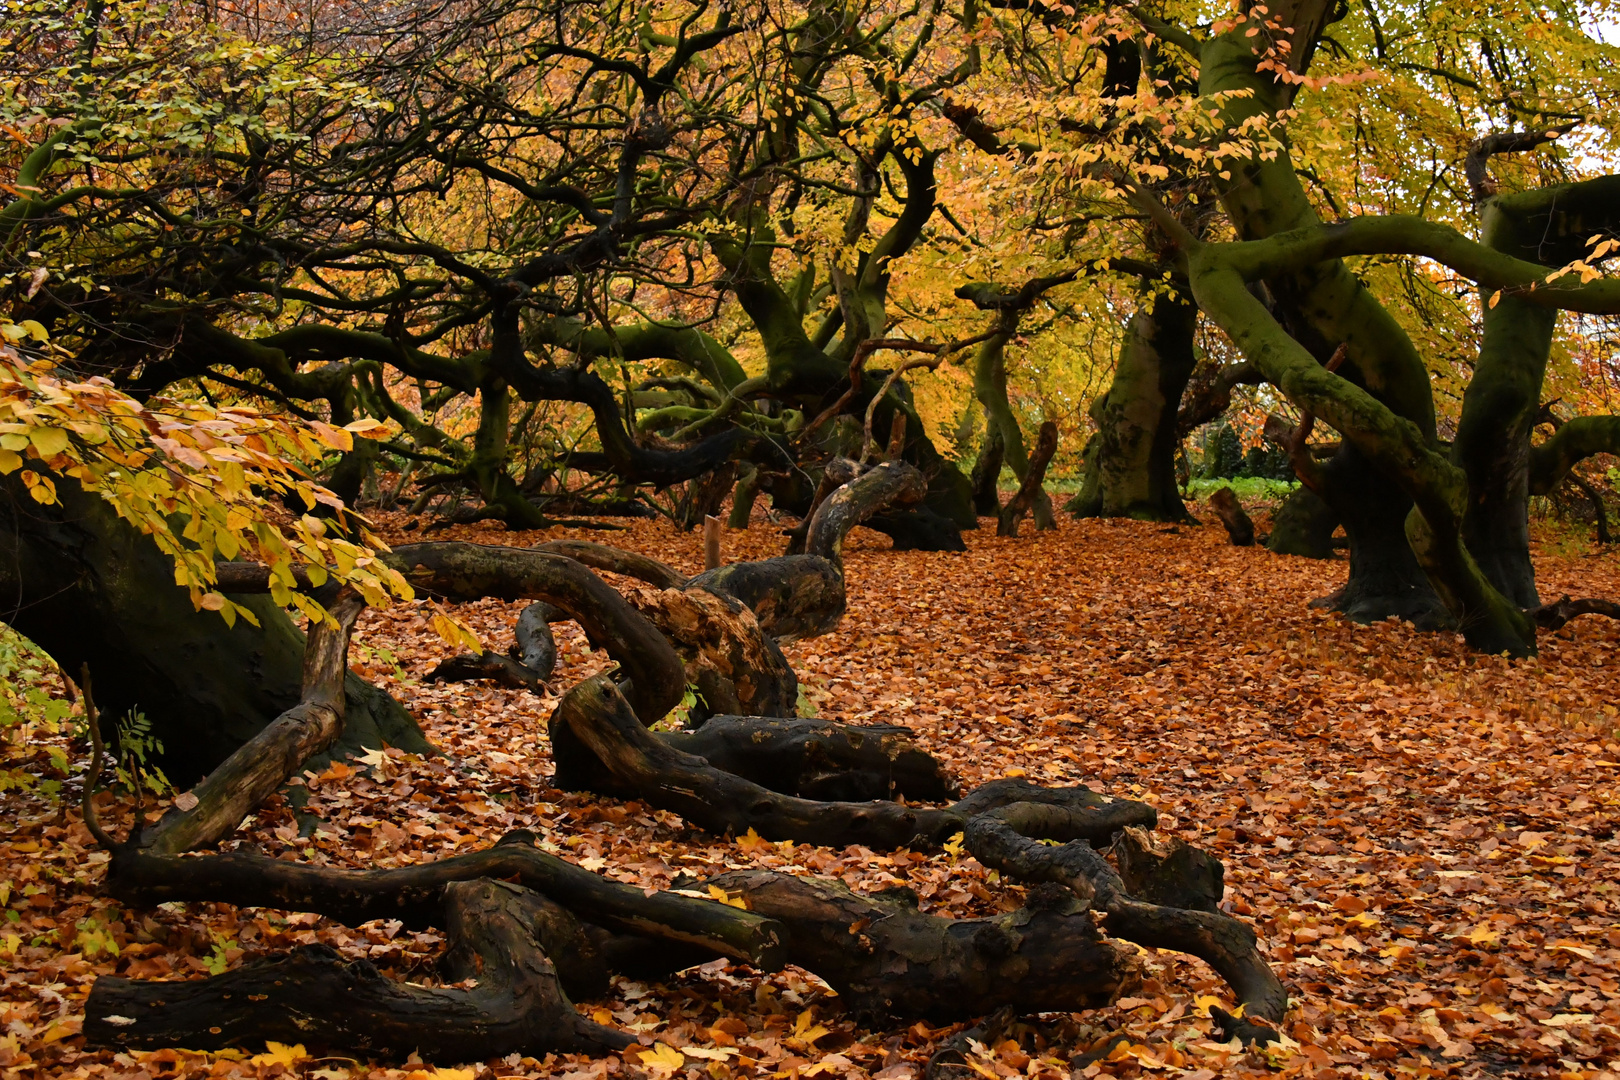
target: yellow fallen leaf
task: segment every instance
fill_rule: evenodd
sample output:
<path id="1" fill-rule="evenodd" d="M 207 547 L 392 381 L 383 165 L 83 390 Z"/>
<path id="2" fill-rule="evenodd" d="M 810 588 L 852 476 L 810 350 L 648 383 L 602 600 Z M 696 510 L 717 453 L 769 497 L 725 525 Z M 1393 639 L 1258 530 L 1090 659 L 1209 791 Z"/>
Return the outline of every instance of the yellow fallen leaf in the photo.
<path id="1" fill-rule="evenodd" d="M 748 905 L 743 897 L 732 897 L 723 889 L 714 885 L 708 885 L 707 891 L 710 898 L 727 905 L 746 910 Z"/>
<path id="2" fill-rule="evenodd" d="M 684 1067 L 686 1060 L 682 1053 L 662 1042 L 657 1042 L 652 1050 L 641 1049 L 638 1062 L 645 1067 L 664 1069 L 673 1072 Z"/>
<path id="3" fill-rule="evenodd" d="M 310 1057 L 302 1043 L 290 1046 L 276 1042 L 266 1040 L 266 1053 L 256 1055 L 249 1059 L 249 1063 L 255 1065 L 270 1065 L 279 1063 L 290 1068 L 298 1061 L 307 1059 Z"/>

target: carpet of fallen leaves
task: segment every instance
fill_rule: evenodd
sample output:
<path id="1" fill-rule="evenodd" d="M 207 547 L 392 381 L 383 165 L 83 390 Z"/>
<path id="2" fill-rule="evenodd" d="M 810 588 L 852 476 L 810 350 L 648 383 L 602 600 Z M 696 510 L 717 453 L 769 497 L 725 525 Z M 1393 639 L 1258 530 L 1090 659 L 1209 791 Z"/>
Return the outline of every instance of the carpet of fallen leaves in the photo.
<path id="1" fill-rule="evenodd" d="M 1227 908 L 1251 920 L 1295 1000 L 1285 1048 L 1245 1053 L 1211 1040 L 1207 994 L 1231 1004 L 1219 979 L 1192 958 L 1143 952 L 1141 984 L 1111 1007 L 1061 1018 L 1044 1038 L 986 1047 L 974 1065 L 986 1078 L 1068 1076 L 1070 1058 L 1120 1031 L 1130 1040 L 1076 1075 L 1212 1077 L 1254 1075 L 1613 1077 L 1620 1074 L 1620 853 L 1616 846 L 1620 624 L 1586 617 L 1543 639 L 1540 658 L 1519 663 L 1468 654 L 1454 635 L 1421 634 L 1395 621 L 1359 629 L 1304 603 L 1341 583 L 1346 567 L 1226 546 L 1221 528 L 1087 521 L 1009 541 L 970 533 L 967 554 L 900 553 L 862 529 L 848 545 L 849 616 L 836 633 L 788 649 L 818 715 L 849 721 L 905 722 L 970 785 L 1007 774 L 1091 786 L 1156 804 L 1163 830 L 1215 851 L 1228 865 Z M 957 1028 L 855 1026 L 824 982 L 795 968 L 769 976 L 718 962 L 652 986 L 617 980 L 610 999 L 580 1007 L 641 1036 L 646 1046 L 620 1057 L 514 1057 L 451 1069 L 310 1057 L 290 1046 L 211 1055 L 179 1050 L 117 1055 L 84 1049 L 76 1031 L 94 977 L 195 978 L 298 943 L 324 942 L 400 978 L 431 984 L 440 937 L 381 922 L 350 928 L 313 915 L 204 904 L 125 912 L 97 893 L 105 857 L 90 846 L 69 781 L 64 804 L 7 791 L 0 865 L 0 1076 L 43 1077 L 313 1076 L 326 1080 L 518 1077 L 917 1077 L 932 1048 Z M 907 882 L 938 915 L 970 915 L 1018 904 L 1020 895 L 963 855 L 819 848 L 703 835 L 661 810 L 551 790 L 545 721 L 558 693 L 603 665 L 571 624 L 558 627 L 563 664 L 544 697 L 483 684 L 425 685 L 419 680 L 450 650 L 432 633 L 422 604 L 364 616 L 350 661 L 409 705 L 445 756 L 422 759 L 391 750 L 307 776 L 308 818 L 277 797 L 243 833 L 271 854 L 342 865 L 403 865 L 489 844 L 511 828 L 534 828 L 552 849 L 595 871 L 650 887 L 743 865 L 839 877 L 858 890 Z M 1620 557 L 1590 554 L 1544 535 L 1536 553 L 1543 594 L 1620 596 Z M 574 533 L 644 551 L 692 572 L 700 567 L 700 537 L 651 521 L 614 533 Z M 456 609 L 490 647 L 504 649 L 520 605 L 488 601 Z M 779 552 L 779 527 L 759 516 L 750 532 L 726 534 L 728 560 Z M 436 535 L 518 545 L 553 536 L 468 527 Z M 103 820 L 127 825 L 130 803 L 102 795 Z M 43 748 L 22 765 L 48 770 Z"/>

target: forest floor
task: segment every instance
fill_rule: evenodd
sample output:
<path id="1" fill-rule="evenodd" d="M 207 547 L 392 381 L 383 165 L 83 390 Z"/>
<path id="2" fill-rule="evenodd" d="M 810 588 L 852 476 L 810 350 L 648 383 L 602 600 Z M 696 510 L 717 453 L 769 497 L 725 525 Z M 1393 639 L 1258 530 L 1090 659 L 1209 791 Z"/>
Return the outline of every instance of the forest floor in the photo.
<path id="1" fill-rule="evenodd" d="M 1204 995 L 1231 1003 L 1214 973 L 1186 956 L 1143 953 L 1141 984 L 1112 1006 L 1064 1018 L 1044 1045 L 987 1047 L 975 1066 L 985 1077 L 1068 1076 L 1070 1058 L 1119 1030 L 1131 1040 L 1079 1075 L 1535 1076 L 1620 1077 L 1619 623 L 1586 617 L 1543 639 L 1539 658 L 1519 663 L 1468 654 L 1454 634 L 1421 634 L 1395 621 L 1361 629 L 1305 605 L 1341 584 L 1347 566 L 1229 547 L 1220 528 L 1066 520 L 1057 531 L 1004 541 L 980 529 L 961 555 L 892 552 L 881 536 L 858 530 L 848 548 L 849 616 L 835 633 L 788 648 L 810 705 L 828 719 L 905 723 L 970 786 L 1005 774 L 1092 787 L 1156 804 L 1162 830 L 1209 849 L 1226 862 L 1229 910 L 1250 919 L 1296 1002 L 1282 1050 L 1242 1053 L 1211 1040 Z M 1018 904 L 1017 894 L 964 855 L 817 848 L 701 834 L 665 811 L 550 789 L 546 721 L 557 694 L 603 665 L 570 623 L 557 629 L 563 660 L 548 694 L 419 681 L 450 650 L 432 633 L 425 604 L 364 615 L 351 661 L 406 702 L 445 756 L 371 755 L 370 772 L 339 764 L 306 782 L 320 825 L 304 836 L 279 798 L 244 833 L 269 853 L 342 865 L 400 865 L 483 846 L 520 827 L 587 868 L 650 888 L 729 867 L 766 866 L 839 877 L 860 891 L 906 882 L 933 913 L 967 916 Z M 105 855 L 91 850 L 69 782 L 59 804 L 35 790 L 0 790 L 6 824 L 0 860 L 0 1077 L 170 1078 L 206 1075 L 431 1078 L 435 1069 L 301 1056 L 301 1047 L 228 1055 L 86 1052 L 76 1031 L 95 976 L 194 977 L 299 943 L 322 941 L 398 977 L 429 983 L 441 938 L 383 922 L 348 928 L 314 916 L 203 904 L 125 913 L 96 892 Z M 956 1028 L 856 1026 L 822 982 L 797 968 L 769 976 L 716 962 L 652 987 L 618 979 L 609 999 L 580 1006 L 651 1044 L 622 1058 L 506 1058 L 438 1076 L 684 1077 L 916 1077 L 932 1048 Z M 1537 548 L 1542 594 L 1620 597 L 1620 554 L 1594 554 L 1545 533 Z M 621 532 L 572 533 L 646 552 L 692 572 L 700 567 L 699 536 L 650 521 Z M 491 648 L 505 649 L 520 605 L 488 601 L 456 609 Z M 760 515 L 749 532 L 725 534 L 727 560 L 777 554 L 782 538 Z M 432 536 L 521 545 L 556 536 L 470 527 Z M 130 804 L 105 795 L 104 821 L 127 826 Z M 14 750 L 12 765 L 47 771 L 49 754 Z"/>

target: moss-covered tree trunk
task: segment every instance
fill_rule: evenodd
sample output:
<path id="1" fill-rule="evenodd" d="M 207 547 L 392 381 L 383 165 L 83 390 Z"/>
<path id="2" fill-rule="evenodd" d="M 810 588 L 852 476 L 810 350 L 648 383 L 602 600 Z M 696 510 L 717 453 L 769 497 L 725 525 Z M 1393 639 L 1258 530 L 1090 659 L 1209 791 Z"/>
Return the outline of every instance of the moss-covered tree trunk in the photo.
<path id="1" fill-rule="evenodd" d="M 1472 378 L 1466 390 L 1452 456 L 1468 477 L 1470 500 L 1463 524 L 1464 540 L 1483 573 L 1501 593 L 1522 608 L 1534 608 L 1540 604 L 1529 547 L 1528 503 L 1531 492 L 1531 438 L 1540 410 L 1540 401 L 1558 310 L 1531 303 L 1527 297 L 1484 291 L 1481 296 L 1484 312 L 1482 345 Z M 1557 268 L 1585 255 L 1587 237 L 1611 231 L 1620 213 L 1620 176 L 1490 198 L 1482 208 L 1482 241 L 1507 255 Z"/>
<path id="2" fill-rule="evenodd" d="M 1273 314 L 1293 338 L 1323 364 L 1343 345 L 1346 360 L 1339 372 L 1399 417 L 1413 424 L 1423 439 L 1435 439 L 1434 407 L 1427 369 L 1407 334 L 1342 260 L 1331 259 L 1285 274 L 1268 277 L 1265 283 L 1276 304 Z M 1340 607 L 1356 621 L 1371 621 L 1394 615 L 1425 625 L 1442 625 L 1449 616 L 1418 559 L 1411 552 L 1404 523 L 1413 503 L 1395 479 L 1372 466 L 1365 456 L 1351 449 L 1340 454 L 1326 471 L 1321 495 L 1343 520 L 1351 549 L 1350 577 Z M 1287 153 L 1248 161 L 1221 190 L 1221 202 L 1242 239 L 1257 240 L 1320 223 Z M 1222 94 L 1224 121 L 1234 125 L 1289 107 L 1294 90 L 1257 70 L 1252 42 L 1238 31 L 1210 39 L 1201 53 L 1200 92 L 1208 99 Z M 1305 0 L 1283 17 L 1300 30 L 1292 59 L 1299 65 L 1307 64 L 1317 36 L 1330 18 L 1327 6 Z"/>
<path id="3" fill-rule="evenodd" d="M 1011 309 L 999 313 L 997 332 L 981 344 L 976 356 L 974 372 L 974 391 L 985 417 L 987 446 L 999 438 L 1000 464 L 1010 468 L 1021 484 L 1030 471 L 1030 458 L 1021 429 L 1013 413 L 1008 393 L 1005 348 L 1016 329 L 1020 309 Z M 1050 499 L 1043 489 L 1035 499 L 1033 514 L 1036 529 L 1053 529 L 1055 522 Z M 994 485 L 995 479 L 989 478 L 988 483 Z"/>
<path id="4" fill-rule="evenodd" d="M 1182 294 L 1168 294 L 1144 301 L 1129 322 L 1111 388 L 1094 402 L 1090 412 L 1099 429 L 1086 448 L 1085 472 L 1081 493 L 1066 507 L 1079 517 L 1122 517 L 1153 521 L 1191 521 L 1177 490 L 1174 462 L 1179 444 L 1177 419 L 1182 395 L 1196 363 L 1193 347 L 1198 308 Z"/>
<path id="5" fill-rule="evenodd" d="M 1316 493 L 1302 486 L 1285 499 L 1274 516 L 1272 530 L 1267 543 L 1268 549 L 1276 553 L 1319 559 L 1331 558 L 1333 554 L 1333 535 L 1339 523 L 1337 515 Z"/>
<path id="6" fill-rule="evenodd" d="M 194 609 L 186 589 L 173 584 L 173 566 L 151 540 L 120 520 L 106 503 L 58 477 L 59 506 L 41 507 L 11 477 L 0 484 L 0 617 L 49 653 L 65 671 L 75 674 L 88 662 L 108 737 L 132 710 L 142 711 L 165 748 L 159 761 L 172 782 L 189 787 L 272 720 L 300 701 L 305 637 L 282 609 L 261 595 L 237 598 L 259 618 L 257 629 L 241 619 L 229 628 L 218 614 Z M 350 674 L 344 686 L 348 705 L 340 749 L 393 745 L 421 753 L 430 749 L 414 721 L 388 694 Z"/>

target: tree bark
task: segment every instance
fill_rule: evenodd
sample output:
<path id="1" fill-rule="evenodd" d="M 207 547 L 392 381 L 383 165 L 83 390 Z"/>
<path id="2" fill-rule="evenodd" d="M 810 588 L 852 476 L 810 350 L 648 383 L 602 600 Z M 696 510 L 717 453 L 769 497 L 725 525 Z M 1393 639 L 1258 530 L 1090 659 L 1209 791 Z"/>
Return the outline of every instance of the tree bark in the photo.
<path id="1" fill-rule="evenodd" d="M 490 849 L 398 869 L 358 870 L 311 865 L 251 854 L 233 853 L 188 858 L 150 855 L 128 845 L 113 852 L 106 881 L 109 894 L 128 906 L 153 906 L 170 902 L 218 901 L 241 907 L 270 906 L 286 910 L 318 912 L 352 926 L 376 919 L 397 919 L 416 929 L 440 924 L 443 889 L 449 883 L 482 878 L 512 880 L 581 914 L 587 921 L 622 934 L 648 937 L 670 945 L 695 946 L 713 956 L 726 956 L 772 971 L 782 964 L 782 928 L 759 914 L 671 892 L 648 894 L 641 888 L 607 879 L 534 847 L 534 834 L 518 830 Z"/>
<path id="2" fill-rule="evenodd" d="M 1068 508 L 1078 517 L 1125 517 L 1139 520 L 1185 522 L 1193 520 L 1179 497 L 1175 475 L 1175 456 L 1181 441 L 1178 419 L 1182 395 L 1196 363 L 1193 342 L 1199 309 L 1187 298 L 1175 292 L 1145 300 L 1128 323 L 1113 381 L 1107 393 L 1095 400 L 1090 413 L 1099 430 L 1087 446 L 1083 488 Z"/>
<path id="3" fill-rule="evenodd" d="M 758 466 L 750 464 L 744 467 L 733 490 L 733 504 L 727 520 L 727 527 L 734 530 L 745 530 L 749 527 L 753 508 L 760 490 L 759 473 Z"/>
<path id="4" fill-rule="evenodd" d="M 344 694 L 349 640 L 354 622 L 365 605 L 359 595 L 348 589 L 327 607 L 331 621 L 310 628 L 302 668 L 302 700 L 256 734 L 191 790 L 195 803 L 183 811 L 178 802 L 152 830 L 132 839 L 157 854 L 176 854 L 216 843 L 233 833 L 241 821 L 316 754 L 328 749 L 341 733 L 345 708 Z"/>
<path id="5" fill-rule="evenodd" d="M 691 579 L 688 586 L 736 598 L 753 612 L 763 631 L 779 641 L 815 637 L 832 631 L 841 621 L 846 609 L 845 585 L 840 568 L 828 559 L 814 555 L 788 555 L 770 559 L 729 564 Z"/>
<path id="6" fill-rule="evenodd" d="M 790 930 L 792 962 L 824 978 L 857 1017 L 924 1019 L 941 1024 L 972 1018 L 1009 1006 L 1022 1012 L 1069 1011 L 1103 1005 L 1133 980 L 1133 966 L 1126 950 L 1100 937 L 1083 905 L 1058 890 L 1035 888 L 1027 906 L 990 918 L 951 920 L 922 914 L 908 889 L 870 896 L 856 895 L 840 882 L 801 878 L 762 870 L 744 870 L 714 878 L 706 883 L 747 899 L 751 909 L 779 921 Z"/>
<path id="7" fill-rule="evenodd" d="M 775 640 L 763 631 L 751 610 L 735 598 L 700 587 L 656 591 L 631 589 L 627 598 L 681 653 L 687 665 L 686 682 L 707 690 L 704 672 L 724 682 L 704 696 L 725 693 L 724 703 L 708 700 L 711 712 L 729 710 L 755 716 L 791 715 L 796 711 L 798 691 L 797 677 Z"/>
<path id="8" fill-rule="evenodd" d="M 683 697 L 686 687 L 685 670 L 678 655 L 658 629 L 627 604 L 619 594 L 578 561 L 551 552 L 453 542 L 403 544 L 383 557 L 421 592 L 457 602 L 486 598 L 543 600 L 571 616 L 585 632 L 593 647 L 605 649 L 620 665 L 637 711 L 650 725 L 668 713 Z"/>
<path id="9" fill-rule="evenodd" d="M 782 794 L 715 767 L 703 758 L 682 751 L 643 729 L 621 694 L 608 680 L 598 677 L 575 685 L 558 705 L 550 724 L 552 742 L 576 740 L 595 758 L 587 767 L 565 769 L 559 760 L 556 783 L 565 790 L 585 790 L 638 799 L 681 814 L 696 825 L 716 833 L 740 835 L 752 829 L 765 838 L 840 847 L 855 843 L 884 850 L 914 844 L 937 845 L 962 828 L 969 817 L 1006 803 L 1043 800 L 1050 830 L 1103 839 L 1129 824 L 1152 824 L 1156 817 L 1149 806 L 1100 796 L 1084 788 L 1046 789 L 1015 783 L 988 784 L 947 809 L 915 808 L 892 802 L 816 802 Z"/>
<path id="10" fill-rule="evenodd" d="M 527 605 L 521 613 L 514 628 L 515 643 L 509 654 L 538 679 L 543 680 L 550 677 L 555 669 L 557 657 L 557 647 L 549 623 L 564 617 L 559 610 L 543 601 Z"/>
<path id="11" fill-rule="evenodd" d="M 986 435 L 974 464 L 970 480 L 972 488 L 975 511 L 978 515 L 998 517 L 1000 511 L 999 480 L 1003 462 L 1005 444 L 999 426 L 992 425 L 987 428 Z"/>
<path id="12" fill-rule="evenodd" d="M 543 679 L 534 671 L 510 656 L 486 650 L 480 654 L 463 654 L 441 661 L 424 680 L 428 683 L 490 680 L 512 689 L 522 689 L 537 693 L 543 689 Z"/>
<path id="13" fill-rule="evenodd" d="M 1556 602 L 1538 607 L 1529 613 L 1539 626 L 1545 629 L 1555 631 L 1560 629 L 1572 619 L 1581 615 L 1594 614 L 1620 619 L 1620 603 L 1599 599 L 1589 599 L 1573 600 L 1567 595 Z"/>
<path id="14" fill-rule="evenodd" d="M 818 720 L 738 716 L 713 716 L 695 732 L 662 734 L 661 739 L 674 749 L 703 758 L 712 766 L 773 791 L 806 799 L 843 802 L 877 800 L 946 801 L 960 797 L 956 783 L 935 758 L 914 746 L 908 728 L 890 725 L 853 726 Z"/>
<path id="15" fill-rule="evenodd" d="M 531 550 L 547 552 L 568 557 L 594 570 L 611 572 L 639 579 L 660 588 L 679 588 L 687 585 L 688 577 L 672 567 L 651 557 L 592 542 L 574 539 L 564 539 L 543 542 L 532 546 Z"/>

